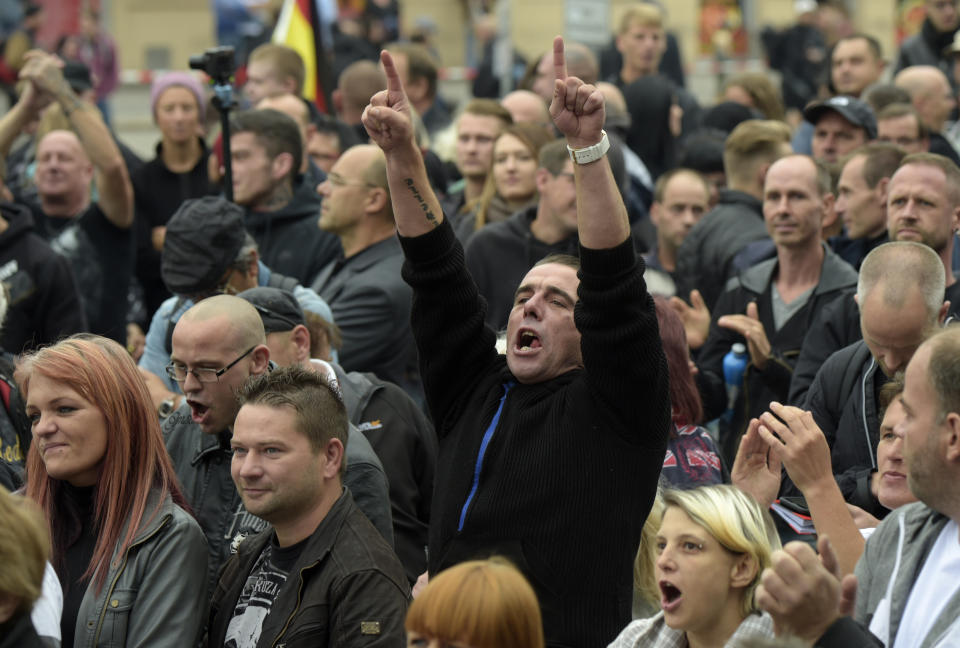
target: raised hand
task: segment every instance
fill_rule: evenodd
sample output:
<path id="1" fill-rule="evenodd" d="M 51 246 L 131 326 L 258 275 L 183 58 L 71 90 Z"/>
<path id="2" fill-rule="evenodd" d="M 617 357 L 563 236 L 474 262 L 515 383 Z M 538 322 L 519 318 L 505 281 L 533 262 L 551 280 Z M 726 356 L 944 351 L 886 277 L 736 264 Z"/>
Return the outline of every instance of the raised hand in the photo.
<path id="1" fill-rule="evenodd" d="M 64 62 L 56 56 L 39 50 L 31 50 L 24 55 L 24 63 L 19 73 L 19 78 L 30 81 L 36 89 L 50 95 L 55 95 L 67 85 L 62 72 Z"/>
<path id="2" fill-rule="evenodd" d="M 363 110 L 361 120 L 371 138 L 384 152 L 388 152 L 400 146 L 414 144 L 414 132 L 410 105 L 394 62 L 389 52 L 385 50 L 380 54 L 387 81 L 387 89 L 378 92 L 371 97 L 369 105 Z"/>
<path id="3" fill-rule="evenodd" d="M 759 318 L 756 302 L 750 302 L 747 307 L 746 315 L 727 315 L 720 317 L 717 321 L 718 325 L 735 331 L 744 337 L 746 341 L 751 361 L 756 368 L 762 371 L 771 355 L 771 346 L 762 323 Z"/>
<path id="4" fill-rule="evenodd" d="M 817 425 L 811 413 L 792 406 L 785 406 L 775 402 L 770 402 L 770 411 L 761 415 L 760 420 L 759 434 L 771 447 L 776 449 L 790 477 L 799 489 L 804 492 L 823 480 L 833 480 L 830 450 L 823 433 Z"/>
<path id="5" fill-rule="evenodd" d="M 741 441 L 731 472 L 731 483 L 754 498 L 766 509 L 775 500 L 781 484 L 781 463 L 774 447 L 769 446 L 760 436 L 758 430 L 760 423 L 758 419 L 752 419 Z"/>
<path id="6" fill-rule="evenodd" d="M 679 297 L 670 297 L 669 304 L 680 317 L 683 323 L 687 339 L 688 346 L 693 350 L 702 347 L 708 337 L 711 315 L 699 291 L 695 289 L 690 292 L 690 306 Z"/>
<path id="7" fill-rule="evenodd" d="M 836 557 L 828 539 L 821 536 L 818 545 L 821 555 L 819 560 L 813 549 L 803 542 L 792 542 L 773 554 L 772 566 L 764 570 L 756 594 L 757 605 L 773 617 L 776 634 L 794 636 L 810 641 L 817 640 L 836 619 L 851 612 L 856 592 L 856 578 L 852 575 L 840 578 Z"/>
<path id="8" fill-rule="evenodd" d="M 557 128 L 566 138 L 569 146 L 576 149 L 594 145 L 602 139 L 601 131 L 605 120 L 604 97 L 596 87 L 585 83 L 577 77 L 568 77 L 565 61 L 563 38 L 557 35 L 553 43 L 553 55 L 555 75 L 554 96 L 549 109 L 552 118 Z"/>

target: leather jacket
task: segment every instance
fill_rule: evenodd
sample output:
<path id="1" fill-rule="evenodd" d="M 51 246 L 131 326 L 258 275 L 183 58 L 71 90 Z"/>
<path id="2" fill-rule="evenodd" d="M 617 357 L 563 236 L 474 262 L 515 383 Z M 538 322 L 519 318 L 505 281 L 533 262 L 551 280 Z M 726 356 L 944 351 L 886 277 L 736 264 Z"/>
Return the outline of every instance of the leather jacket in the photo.
<path id="1" fill-rule="evenodd" d="M 402 648 L 405 644 L 404 623 L 410 592 L 403 568 L 393 551 L 354 503 L 348 489 L 343 489 L 342 494 L 308 540 L 277 594 L 268 614 L 264 619 L 257 647 L 294 648 L 320 646 L 339 648 L 357 646 Z M 205 646 L 222 646 L 238 600 L 252 568 L 274 533 L 272 526 L 259 534 L 245 539 L 224 567 L 211 602 L 209 632 Z"/>
<path id="2" fill-rule="evenodd" d="M 201 633 L 206 608 L 205 583 L 207 560 L 206 542 L 198 523 L 185 511 L 174 503 L 169 495 L 154 491 L 148 499 L 145 516 L 129 548 L 122 554 L 114 552 L 105 583 L 98 594 L 95 579 L 88 585 L 78 612 L 74 643 L 77 648 L 119 648 L 127 646 L 149 646 L 153 648 L 178 648 L 194 645 Z M 160 510 L 151 518 L 149 512 L 155 510 L 159 502 Z"/>

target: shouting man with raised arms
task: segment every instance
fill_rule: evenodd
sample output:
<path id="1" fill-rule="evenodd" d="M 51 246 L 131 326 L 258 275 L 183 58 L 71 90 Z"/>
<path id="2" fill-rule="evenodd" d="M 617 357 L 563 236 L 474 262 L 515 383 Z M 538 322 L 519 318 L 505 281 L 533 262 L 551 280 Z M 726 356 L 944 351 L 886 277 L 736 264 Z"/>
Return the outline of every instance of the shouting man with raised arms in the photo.
<path id="1" fill-rule="evenodd" d="M 653 303 L 642 278 L 643 264 L 634 253 L 626 213 L 606 158 L 603 94 L 566 73 L 563 40 L 554 40 L 555 90 L 549 114 L 566 139 L 574 163 L 580 257 L 549 257 L 531 269 L 521 281 L 508 319 L 506 356 L 496 353 L 494 331 L 484 326 L 484 304 L 464 264 L 463 253 L 429 186 L 422 157 L 414 142 L 409 104 L 390 54 L 381 54 L 389 88 L 373 96 L 362 118 L 366 129 L 384 152 L 397 227 L 406 258 L 402 274 L 414 291 L 412 320 L 427 399 L 439 438 L 439 458 L 429 540 L 429 573 L 434 574 L 465 559 L 500 554 L 517 564 L 535 587 L 542 609 L 548 646 L 596 646 L 608 644 L 630 619 L 632 561 L 654 496 L 670 420 L 667 374 Z"/>

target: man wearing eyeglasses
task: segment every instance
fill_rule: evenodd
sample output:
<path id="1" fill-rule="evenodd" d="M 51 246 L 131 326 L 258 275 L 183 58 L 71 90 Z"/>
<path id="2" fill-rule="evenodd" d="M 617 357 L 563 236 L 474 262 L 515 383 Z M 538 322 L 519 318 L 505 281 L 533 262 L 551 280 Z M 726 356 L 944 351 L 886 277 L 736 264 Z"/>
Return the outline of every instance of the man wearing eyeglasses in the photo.
<path id="1" fill-rule="evenodd" d="M 340 364 L 348 371 L 368 372 L 398 385 L 419 403 L 423 398 L 419 382 L 416 353 L 409 323 L 412 291 L 399 274 L 404 259 L 396 235 L 384 155 L 377 146 L 359 145 L 346 150 L 333 166 L 325 181 L 315 188 L 322 198 L 318 227 L 339 237 L 344 253 L 321 270 L 311 287 L 329 304 L 342 334 Z"/>
<path id="2" fill-rule="evenodd" d="M 187 500 L 206 535 L 210 554 L 208 566 L 208 591 L 212 591 L 220 567 L 230 554 L 232 540 L 261 531 L 267 523 L 245 512 L 240 502 L 229 472 L 229 450 L 232 426 L 238 410 L 235 394 L 249 377 L 263 374 L 269 370 L 269 353 L 260 316 L 251 304 L 234 296 L 218 295 L 198 302 L 179 319 L 173 333 L 171 359 L 166 368 L 167 374 L 179 384 L 185 396 L 185 404 L 164 420 L 163 429 L 166 443 Z"/>
<path id="3" fill-rule="evenodd" d="M 177 323 L 172 336 L 172 354 L 165 371 L 182 389 L 186 402 L 164 420 L 163 429 L 166 444 L 187 501 L 206 535 L 210 552 L 208 586 L 212 588 L 220 567 L 242 539 L 265 528 L 267 523 L 245 511 L 230 474 L 230 446 L 234 422 L 239 408 L 236 395 L 248 378 L 266 373 L 271 367 L 262 316 L 252 304 L 235 296 L 219 295 L 202 300 L 188 310 Z M 358 507 L 392 546 L 393 537 L 388 484 L 382 465 L 372 448 L 360 432 L 351 426 L 344 483 L 351 489 Z"/>

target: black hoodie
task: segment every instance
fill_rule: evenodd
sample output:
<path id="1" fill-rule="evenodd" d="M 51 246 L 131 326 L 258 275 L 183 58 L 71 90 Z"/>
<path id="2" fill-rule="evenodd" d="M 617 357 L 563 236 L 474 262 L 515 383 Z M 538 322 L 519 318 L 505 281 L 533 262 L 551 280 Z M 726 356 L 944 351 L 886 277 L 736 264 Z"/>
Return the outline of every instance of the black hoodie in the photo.
<path id="1" fill-rule="evenodd" d="M 23 350 L 54 342 L 62 337 L 87 330 L 87 324 L 74 276 L 68 261 L 53 250 L 50 245 L 34 232 L 34 219 L 26 207 L 10 203 L 0 203 L 0 214 L 8 223 L 7 229 L 0 233 L 0 279 L 7 288 L 9 305 L 0 336 L 2 348 L 17 355 Z"/>
<path id="2" fill-rule="evenodd" d="M 339 240 L 334 234 L 321 230 L 318 225 L 320 201 L 316 188 L 320 181 L 319 171 L 313 164 L 307 173 L 299 175 L 295 181 L 293 198 L 281 209 L 269 212 L 246 211 L 246 229 L 258 243 L 260 259 L 272 270 L 281 274 L 297 278 L 302 285 L 310 285 L 320 270 L 340 256 L 341 248 Z"/>

